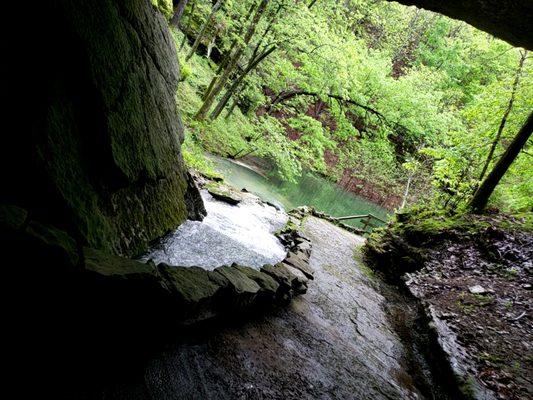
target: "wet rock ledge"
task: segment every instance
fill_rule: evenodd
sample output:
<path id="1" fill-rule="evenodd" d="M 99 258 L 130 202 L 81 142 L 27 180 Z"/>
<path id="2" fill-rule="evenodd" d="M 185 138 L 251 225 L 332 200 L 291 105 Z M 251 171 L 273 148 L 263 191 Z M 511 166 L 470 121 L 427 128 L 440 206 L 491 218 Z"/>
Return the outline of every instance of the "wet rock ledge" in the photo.
<path id="1" fill-rule="evenodd" d="M 313 280 L 313 272 L 308 263 L 311 252 L 311 242 L 298 231 L 302 219 L 291 215 L 289 222 L 276 235 L 287 250 L 286 258 L 278 264 L 261 266 L 260 270 L 237 264 L 221 266 L 212 271 L 197 267 L 185 267 L 168 265 L 164 263 L 143 262 L 110 254 L 104 251 L 80 245 L 63 230 L 31 220 L 26 210 L 13 206 L 1 206 L 0 219 L 5 237 L 25 244 L 25 251 L 35 252 L 31 248 L 40 248 L 39 254 L 53 255 L 55 265 L 60 266 L 65 275 L 60 279 L 72 278 L 64 285 L 81 284 L 90 292 L 99 292 L 102 288 L 118 297 L 123 293 L 121 302 L 130 296 L 139 298 L 159 309 L 170 310 L 170 314 L 164 317 L 173 319 L 172 323 L 189 325 L 218 316 L 257 309 L 267 309 L 286 304 L 295 296 L 306 292 L 309 280 Z M 221 186 L 220 191 L 231 196 L 232 189 Z M 58 270 L 50 270 L 51 276 L 58 274 Z"/>

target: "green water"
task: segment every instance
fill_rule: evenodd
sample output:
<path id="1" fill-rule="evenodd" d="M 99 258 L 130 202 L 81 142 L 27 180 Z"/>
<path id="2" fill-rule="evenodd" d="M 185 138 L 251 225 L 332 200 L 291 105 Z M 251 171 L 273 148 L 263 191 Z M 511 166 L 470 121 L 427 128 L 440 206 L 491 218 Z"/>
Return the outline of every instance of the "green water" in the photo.
<path id="1" fill-rule="evenodd" d="M 215 169 L 224 176 L 225 180 L 231 185 L 239 189 L 245 188 L 260 197 L 264 200 L 280 206 L 287 210 L 304 205 L 310 205 L 321 211 L 336 217 L 359 214 L 372 214 L 385 220 L 389 218 L 389 213 L 381 207 L 353 194 L 322 178 L 311 173 L 306 173 L 295 183 L 280 182 L 268 179 L 248 168 L 225 159 L 210 156 L 215 165 Z M 361 227 L 359 220 L 347 220 L 346 223 L 355 226 Z"/>

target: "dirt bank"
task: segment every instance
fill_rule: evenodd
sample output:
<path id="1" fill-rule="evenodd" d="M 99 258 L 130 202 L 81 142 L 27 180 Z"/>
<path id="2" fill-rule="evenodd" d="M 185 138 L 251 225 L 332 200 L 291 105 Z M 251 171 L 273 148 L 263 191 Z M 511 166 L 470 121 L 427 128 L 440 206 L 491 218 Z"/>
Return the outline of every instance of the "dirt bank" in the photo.
<path id="1" fill-rule="evenodd" d="M 420 218 L 412 216 L 394 224 L 391 228 L 369 241 L 368 254 L 391 280 L 403 279 L 408 290 L 423 303 L 437 330 L 442 348 L 446 351 L 466 395 L 476 398 L 529 399 L 533 397 L 533 365 L 531 315 L 533 307 L 532 282 L 533 236 L 531 232 L 520 228 L 520 221 L 498 216 L 481 217 L 471 216 L 448 220 L 431 217 Z"/>

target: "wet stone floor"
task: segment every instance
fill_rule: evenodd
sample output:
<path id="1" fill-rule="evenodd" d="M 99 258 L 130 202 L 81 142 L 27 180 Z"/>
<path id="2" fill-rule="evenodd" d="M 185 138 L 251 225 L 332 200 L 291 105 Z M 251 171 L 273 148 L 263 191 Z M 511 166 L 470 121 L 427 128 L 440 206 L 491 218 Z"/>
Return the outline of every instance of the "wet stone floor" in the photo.
<path id="1" fill-rule="evenodd" d="M 414 385 L 403 363 L 406 351 L 387 316 L 386 305 L 387 301 L 354 256 L 354 250 L 363 244 L 363 239 L 320 219 L 309 217 L 304 221 L 304 234 L 312 240 L 313 248 L 310 262 L 316 273 L 307 293 L 297 298 L 286 308 L 235 326 L 206 330 L 203 334 L 171 346 L 148 362 L 143 377 L 137 383 L 111 387 L 106 390 L 104 398 L 199 399 L 407 399 L 423 398 Z"/>

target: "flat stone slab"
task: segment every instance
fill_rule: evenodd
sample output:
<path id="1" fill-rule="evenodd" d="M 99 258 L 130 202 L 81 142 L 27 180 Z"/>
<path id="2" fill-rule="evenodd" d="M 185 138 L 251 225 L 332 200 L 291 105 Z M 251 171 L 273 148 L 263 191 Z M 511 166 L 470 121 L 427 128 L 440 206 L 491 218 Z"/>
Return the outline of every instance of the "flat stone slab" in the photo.
<path id="1" fill-rule="evenodd" d="M 245 274 L 238 269 L 232 266 L 221 266 L 223 267 L 216 268 L 213 272 L 221 275 L 228 280 L 233 289 L 239 294 L 245 293 L 254 294 L 258 293 L 261 288 L 255 281 L 251 279 Z"/>
<path id="2" fill-rule="evenodd" d="M 194 341 L 178 345 L 150 361 L 137 386 L 133 385 L 132 393 L 121 393 L 124 399 L 141 387 L 146 396 L 156 399 L 174 398 L 267 399 L 373 399 L 380 400 L 425 398 L 417 393 L 403 364 L 404 357 L 407 352 L 394 332 L 383 295 L 371 284 L 353 256 L 355 248 L 363 243 L 363 239 L 325 221 L 310 216 L 304 223 L 304 231 L 312 241 L 313 251 L 310 261 L 315 273 L 315 279 L 306 294 L 295 298 L 289 306 L 238 326 L 200 332 Z M 279 265 L 262 268 L 285 284 L 291 283 L 296 277 L 288 268 Z"/>
<path id="3" fill-rule="evenodd" d="M 295 268 L 302 272 L 308 279 L 313 280 L 314 278 L 314 271 L 309 264 L 309 257 L 306 253 L 300 252 L 296 253 L 292 252 L 289 252 L 287 257 L 283 261 L 283 263 L 290 265 Z"/>
<path id="4" fill-rule="evenodd" d="M 170 288 L 176 295 L 186 303 L 192 305 L 211 299 L 223 288 L 230 283 L 226 280 L 222 279 L 221 277 L 213 278 L 211 272 L 199 267 L 181 267 L 169 266 L 163 263 L 158 265 Z"/>
<path id="5" fill-rule="evenodd" d="M 218 183 L 212 182 L 206 185 L 205 184 L 205 189 L 216 199 L 227 203 L 232 205 L 236 205 L 240 203 L 243 199 L 242 195 L 233 189 L 228 186 Z"/>
<path id="6" fill-rule="evenodd" d="M 233 267 L 237 269 L 244 274 L 249 278 L 253 280 L 260 286 L 260 290 L 264 292 L 269 292 L 274 296 L 281 285 L 269 275 L 252 268 L 246 266 L 242 266 L 234 264 Z"/>
<path id="7" fill-rule="evenodd" d="M 292 293 L 298 294 L 302 294 L 306 292 L 308 279 L 297 270 L 287 265 L 282 262 L 275 265 L 266 265 L 260 270 L 271 276 L 284 288 L 292 295 Z"/>
<path id="8" fill-rule="evenodd" d="M 110 278 L 117 279 L 130 280 L 134 279 L 139 280 L 143 279 L 160 280 L 154 263 L 144 263 L 134 260 L 109 254 L 103 251 L 91 248 L 85 247 L 83 251 L 85 260 L 85 270 Z"/>

